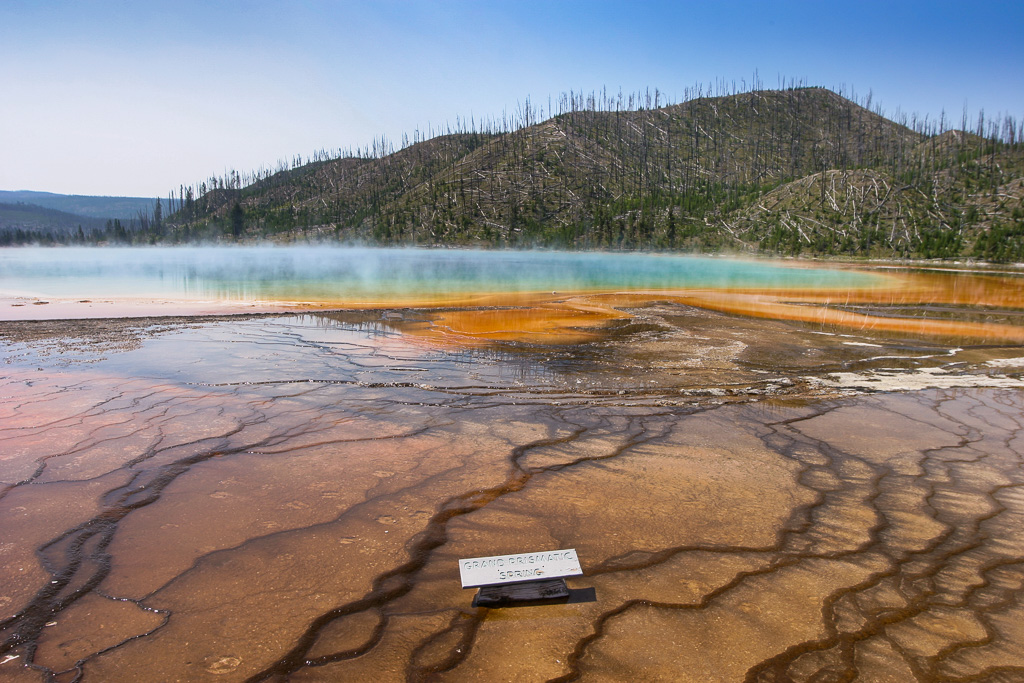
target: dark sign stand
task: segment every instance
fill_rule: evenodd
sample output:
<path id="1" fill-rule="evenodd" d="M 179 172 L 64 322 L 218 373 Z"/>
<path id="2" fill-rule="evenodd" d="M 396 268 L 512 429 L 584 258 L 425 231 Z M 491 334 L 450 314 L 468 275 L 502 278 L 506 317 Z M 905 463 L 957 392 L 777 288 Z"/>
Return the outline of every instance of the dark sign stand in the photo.
<path id="1" fill-rule="evenodd" d="M 570 592 L 564 579 L 560 578 L 537 581 L 481 586 L 474 598 L 472 605 L 476 607 L 491 607 L 507 605 L 514 603 L 525 602 L 564 600 L 569 598 Z"/>

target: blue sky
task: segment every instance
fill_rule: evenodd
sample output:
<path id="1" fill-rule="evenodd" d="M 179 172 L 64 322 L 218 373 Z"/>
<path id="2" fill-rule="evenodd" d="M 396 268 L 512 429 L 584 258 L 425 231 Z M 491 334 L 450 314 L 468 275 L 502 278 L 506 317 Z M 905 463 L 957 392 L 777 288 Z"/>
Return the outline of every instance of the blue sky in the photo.
<path id="1" fill-rule="evenodd" d="M 246 171 L 317 150 L 364 146 L 382 134 L 393 140 L 464 117 L 502 117 L 528 98 L 540 106 L 563 91 L 633 91 L 656 88 L 678 102 L 695 83 L 750 83 L 755 71 L 765 87 L 776 87 L 783 77 L 872 97 L 889 115 L 899 111 L 960 120 L 965 105 L 974 121 L 979 111 L 1024 117 L 1024 2 L 882 2 L 849 0 L 845 2 L 618 2 L 380 0 L 375 2 L 151 0 L 145 2 L 0 0 L 0 188 L 84 194 L 166 196 L 171 189 L 234 169 Z"/>

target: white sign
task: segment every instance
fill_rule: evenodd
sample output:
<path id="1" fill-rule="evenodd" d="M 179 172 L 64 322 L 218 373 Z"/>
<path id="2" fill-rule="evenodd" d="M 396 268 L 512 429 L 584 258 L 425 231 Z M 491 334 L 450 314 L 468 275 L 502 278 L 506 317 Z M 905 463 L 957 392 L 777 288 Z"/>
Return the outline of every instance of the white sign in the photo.
<path id="1" fill-rule="evenodd" d="M 583 575 L 575 549 L 559 550 L 487 557 L 464 559 L 459 560 L 460 574 L 463 588 L 475 587 L 498 584 L 541 580 L 568 576 Z"/>

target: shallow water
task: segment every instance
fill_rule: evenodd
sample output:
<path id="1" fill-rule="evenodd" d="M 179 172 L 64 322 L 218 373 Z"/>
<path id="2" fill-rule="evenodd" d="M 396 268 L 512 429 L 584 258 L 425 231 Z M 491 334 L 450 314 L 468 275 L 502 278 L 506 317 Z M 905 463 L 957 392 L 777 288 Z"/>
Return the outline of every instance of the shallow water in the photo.
<path id="1" fill-rule="evenodd" d="M 268 300 L 346 304 L 361 302 L 386 303 L 474 298 L 480 295 L 560 291 L 574 293 L 660 289 L 764 289 L 859 288 L 882 285 L 884 277 L 846 270 L 784 266 L 779 263 L 630 253 L 481 251 L 463 250 L 352 248 L 324 246 L 268 247 L 28 248 L 0 249 L 0 291 L 25 292 L 38 296 L 91 298 L 109 296 L 185 299 Z"/>
<path id="2" fill-rule="evenodd" d="M 575 344 L 600 338 L 609 324 L 629 318 L 628 308 L 666 301 L 744 316 L 801 322 L 825 329 L 935 337 L 967 343 L 1024 343 L 1024 274 L 1017 270 L 915 269 L 878 265 L 821 264 L 625 253 L 586 253 L 344 248 L 322 247 L 44 248 L 0 249 L 0 320 L 50 320 L 322 310 L 391 309 L 388 321 L 422 321 L 421 311 L 431 309 L 431 325 L 403 324 L 402 332 L 439 338 L 441 344 L 491 343 L 495 340 Z"/>
<path id="3" fill-rule="evenodd" d="M 16 681 L 593 680 L 1011 680 L 1024 674 L 1024 584 L 1023 353 L 1018 345 L 955 345 L 941 339 L 842 332 L 665 304 L 638 306 L 582 343 L 458 343 L 442 314 L 310 314 L 183 324 L 61 327 L 63 336 L 7 341 L 0 377 L 0 679 Z M 577 548 L 585 576 L 568 580 L 574 597 L 563 603 L 500 609 L 472 608 L 472 591 L 460 589 L 458 558 L 563 547 Z M 954 388 L 871 394 L 867 387 L 922 377 Z"/>

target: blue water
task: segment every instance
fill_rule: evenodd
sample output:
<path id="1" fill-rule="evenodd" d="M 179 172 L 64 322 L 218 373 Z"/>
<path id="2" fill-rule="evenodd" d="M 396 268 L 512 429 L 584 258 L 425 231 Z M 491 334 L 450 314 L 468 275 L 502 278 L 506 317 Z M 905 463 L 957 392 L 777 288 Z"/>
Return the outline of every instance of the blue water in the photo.
<path id="1" fill-rule="evenodd" d="M 880 276 L 840 269 L 791 267 L 772 262 L 648 254 L 352 248 L 320 246 L 269 247 L 0 248 L 0 292 L 56 297 L 155 297 L 183 299 L 263 300 L 337 302 L 358 300 L 393 301 L 483 293 L 675 290 L 701 288 L 742 288 L 746 289 L 871 287 L 882 283 Z"/>

